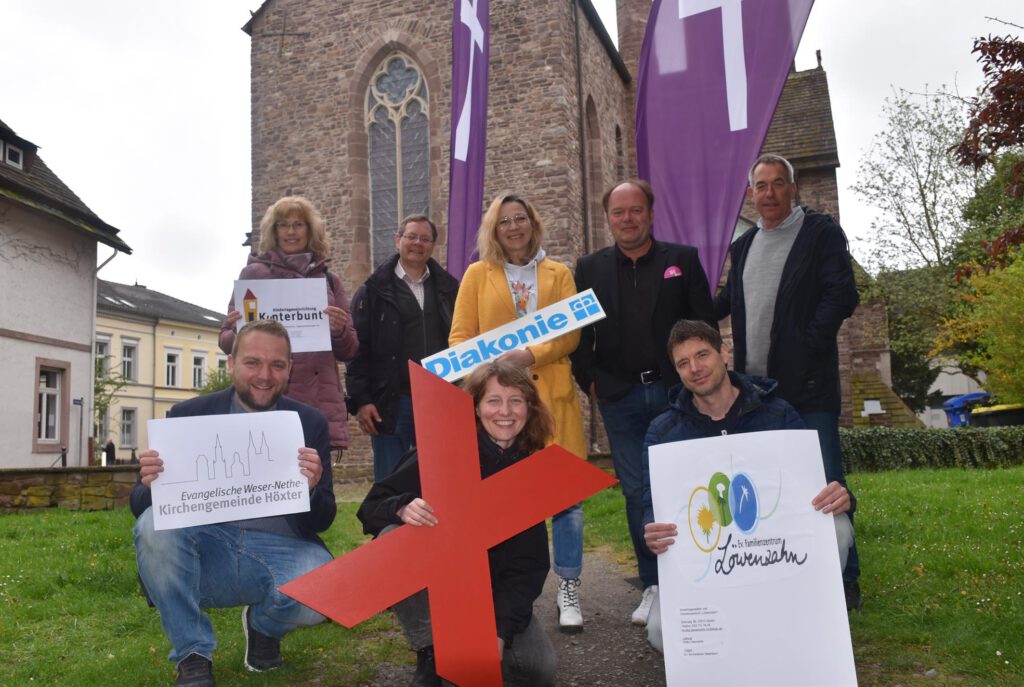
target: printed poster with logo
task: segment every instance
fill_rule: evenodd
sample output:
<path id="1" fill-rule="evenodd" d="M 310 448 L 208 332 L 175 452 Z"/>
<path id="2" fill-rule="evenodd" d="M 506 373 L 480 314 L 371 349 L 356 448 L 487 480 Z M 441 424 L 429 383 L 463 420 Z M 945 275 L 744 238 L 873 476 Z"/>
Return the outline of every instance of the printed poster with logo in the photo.
<path id="1" fill-rule="evenodd" d="M 235 280 L 234 303 L 243 316 L 238 325 L 239 330 L 250 322 L 269 319 L 277 320 L 288 329 L 293 353 L 331 350 L 329 318 L 323 311 L 328 306 L 326 279 L 313 277 L 294 279 Z"/>
<path id="2" fill-rule="evenodd" d="M 298 451 L 305 444 L 299 415 L 293 411 L 270 411 L 263 412 L 157 419 L 147 421 L 150 446 L 158 451 L 164 464 L 164 470 L 151 485 L 154 528 L 160 530 L 310 511 L 308 481 L 299 470 Z"/>
<path id="3" fill-rule="evenodd" d="M 659 589 L 667 684 L 694 687 L 761 685 L 855 687 L 857 683 L 832 515 L 816 512 L 810 503 L 826 484 L 817 433 L 807 430 L 786 430 L 729 435 L 652 446 L 649 453 L 654 520 L 677 523 L 678 535 L 669 550 L 658 557 Z"/>
<path id="4" fill-rule="evenodd" d="M 427 370 L 447 381 L 454 382 L 468 375 L 479 365 L 497 358 L 507 352 L 550 341 L 572 331 L 595 323 L 607 317 L 591 288 L 580 293 L 512 321 L 499 327 L 421 360 L 421 365 Z"/>

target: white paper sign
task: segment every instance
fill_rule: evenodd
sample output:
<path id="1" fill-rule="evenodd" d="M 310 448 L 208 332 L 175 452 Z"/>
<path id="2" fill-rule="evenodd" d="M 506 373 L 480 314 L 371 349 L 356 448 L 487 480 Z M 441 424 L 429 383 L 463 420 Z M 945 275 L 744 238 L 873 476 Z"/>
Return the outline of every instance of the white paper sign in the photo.
<path id="1" fill-rule="evenodd" d="M 151 447 L 158 451 L 165 469 L 151 485 L 155 529 L 159 530 L 309 511 L 308 480 L 301 474 L 298 462 L 298 451 L 305 443 L 298 414 L 293 411 L 258 412 L 149 420 L 147 424 Z"/>
<path id="2" fill-rule="evenodd" d="M 238 324 L 239 329 L 251 322 L 267 319 L 277 320 L 287 328 L 293 353 L 331 350 L 329 317 L 323 312 L 327 305 L 326 279 L 320 278 L 296 278 L 289 279 L 235 280 L 234 302 L 242 317 Z"/>
<path id="3" fill-rule="evenodd" d="M 541 344 L 575 330 L 595 323 L 607 317 L 591 288 L 580 293 L 529 314 L 525 316 L 421 360 L 424 368 L 449 382 L 456 381 L 468 375 L 478 366 L 512 350 L 523 349 L 532 344 Z"/>
<path id="4" fill-rule="evenodd" d="M 650 469 L 655 522 L 676 522 L 679 536 L 667 552 L 658 557 L 659 586 L 667 685 L 693 687 L 761 685 L 856 687 L 857 682 L 842 584 L 833 517 L 815 511 L 810 502 L 825 485 L 819 442 L 815 431 L 790 430 L 739 434 L 662 444 L 650 448 Z"/>

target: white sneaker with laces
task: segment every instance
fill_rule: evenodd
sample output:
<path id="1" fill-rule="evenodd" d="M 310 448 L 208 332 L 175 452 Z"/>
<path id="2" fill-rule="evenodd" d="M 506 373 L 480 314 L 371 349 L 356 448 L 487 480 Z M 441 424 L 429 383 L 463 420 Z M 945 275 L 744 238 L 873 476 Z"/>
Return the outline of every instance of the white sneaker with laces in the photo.
<path id="1" fill-rule="evenodd" d="M 583 627 L 583 620 L 579 600 L 579 587 L 581 583 L 580 578 L 559 578 L 558 591 L 556 595 L 556 604 L 558 608 L 560 631 L 569 633 L 582 631 Z"/>
<path id="2" fill-rule="evenodd" d="M 650 585 L 643 590 L 641 601 L 636 610 L 632 613 L 631 620 L 632 624 L 640 626 L 646 626 L 647 622 L 656 593 L 658 589 L 658 585 Z"/>

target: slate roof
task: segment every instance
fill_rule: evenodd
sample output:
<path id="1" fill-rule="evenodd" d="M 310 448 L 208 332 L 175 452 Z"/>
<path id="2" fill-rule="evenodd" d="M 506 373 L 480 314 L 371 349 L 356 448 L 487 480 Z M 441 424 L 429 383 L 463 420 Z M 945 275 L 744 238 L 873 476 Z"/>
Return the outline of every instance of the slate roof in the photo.
<path id="1" fill-rule="evenodd" d="M 225 314 L 204 308 L 138 285 L 126 285 L 97 279 L 97 311 L 108 314 L 129 316 L 154 321 L 171 320 L 183 323 L 219 328 Z"/>
<path id="2" fill-rule="evenodd" d="M 0 120 L 0 138 L 23 149 L 23 169 L 18 169 L 5 163 L 0 163 L 0 195 L 11 201 L 51 215 L 68 223 L 76 230 L 88 234 L 96 240 L 127 254 L 132 252 L 130 247 L 116 235 L 121 231 L 103 221 L 65 184 L 49 168 L 37 153 L 39 146 L 19 136 L 8 126 Z"/>
<path id="3" fill-rule="evenodd" d="M 763 152 L 783 155 L 798 169 L 812 167 L 839 167 L 839 160 L 826 73 L 819 63 L 818 67 L 803 71 L 791 71 L 789 75 L 763 146 Z"/>

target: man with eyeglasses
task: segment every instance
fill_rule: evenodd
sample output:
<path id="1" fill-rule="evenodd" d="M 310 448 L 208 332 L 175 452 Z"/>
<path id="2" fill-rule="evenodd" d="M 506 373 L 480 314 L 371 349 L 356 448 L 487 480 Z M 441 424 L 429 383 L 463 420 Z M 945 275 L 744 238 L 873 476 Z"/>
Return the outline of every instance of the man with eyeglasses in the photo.
<path id="1" fill-rule="evenodd" d="M 351 312 L 360 343 L 359 353 L 346 367 L 347 405 L 362 430 L 371 437 L 374 460 L 374 477 L 377 482 L 388 476 L 415 441 L 407 360 L 416 361 L 446 348 L 459 283 L 431 257 L 438 236 L 435 224 L 425 215 L 412 215 L 403 219 L 395 238 L 397 253 L 382 264 L 357 291 L 352 301 Z"/>
<path id="2" fill-rule="evenodd" d="M 625 497 L 627 520 L 643 589 L 641 600 L 630 621 L 645 626 L 657 586 L 657 560 L 644 541 L 643 522 L 642 457 L 644 437 L 650 423 L 668 407 L 668 388 L 677 377 L 664 345 L 673 326 L 680 319 L 702 320 L 717 329 L 707 278 L 694 247 L 658 241 L 652 237 L 654 195 L 648 181 L 633 179 L 615 185 L 604 194 L 603 204 L 614 244 L 577 260 L 575 278 L 578 292 L 592 287 L 606 314 L 606 319 L 582 330 L 580 344 L 571 357 L 573 373 L 582 390 L 590 394 L 602 416 L 612 452 L 612 460 Z"/>

